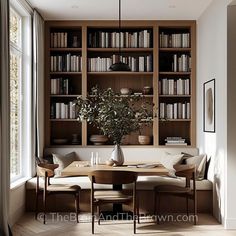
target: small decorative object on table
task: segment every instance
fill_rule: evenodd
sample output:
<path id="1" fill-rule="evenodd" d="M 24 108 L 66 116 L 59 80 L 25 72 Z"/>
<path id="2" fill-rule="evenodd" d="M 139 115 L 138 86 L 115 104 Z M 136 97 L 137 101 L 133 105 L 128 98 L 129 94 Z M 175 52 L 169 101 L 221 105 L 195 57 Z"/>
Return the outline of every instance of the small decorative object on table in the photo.
<path id="1" fill-rule="evenodd" d="M 152 122 L 153 116 L 150 117 L 150 109 L 153 110 L 153 105 L 146 101 L 141 100 L 143 102 L 139 106 L 135 106 L 135 102 L 140 100 L 140 96 L 132 96 L 128 95 L 123 97 L 117 96 L 114 91 L 110 88 L 105 90 L 101 90 L 97 87 L 92 88 L 91 96 L 85 99 L 78 97 L 76 103 L 78 118 L 79 121 L 85 120 L 89 123 L 94 125 L 97 128 L 105 135 L 112 140 L 115 145 L 110 159 L 108 164 L 117 166 L 123 164 L 124 160 L 124 156 L 120 145 L 122 140 L 123 136 L 139 130 L 140 130 L 144 120 L 147 122 Z"/>

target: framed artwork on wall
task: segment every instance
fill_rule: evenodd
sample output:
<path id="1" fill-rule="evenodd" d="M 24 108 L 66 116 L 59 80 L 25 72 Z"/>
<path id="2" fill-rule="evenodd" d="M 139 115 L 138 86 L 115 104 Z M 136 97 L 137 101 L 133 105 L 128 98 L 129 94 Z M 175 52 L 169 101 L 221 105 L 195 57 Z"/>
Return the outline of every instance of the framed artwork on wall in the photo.
<path id="1" fill-rule="evenodd" d="M 208 81 L 203 84 L 203 120 L 204 132 L 208 132 L 215 133 L 215 79 L 213 79 Z"/>

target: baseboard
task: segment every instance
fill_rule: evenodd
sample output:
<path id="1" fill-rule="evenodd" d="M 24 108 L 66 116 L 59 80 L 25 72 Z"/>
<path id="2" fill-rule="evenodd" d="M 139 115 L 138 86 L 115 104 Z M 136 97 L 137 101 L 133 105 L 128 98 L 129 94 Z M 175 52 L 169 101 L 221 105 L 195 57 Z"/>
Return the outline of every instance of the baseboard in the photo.
<path id="1" fill-rule="evenodd" d="M 236 229 L 236 218 L 227 218 L 229 219 L 225 219 L 225 224 L 224 225 L 225 229 L 230 229 L 228 230 L 232 229 Z"/>
<path id="2" fill-rule="evenodd" d="M 9 215 L 9 223 L 11 227 L 24 215 L 25 211 L 25 205 L 22 206 L 18 208 L 13 212 Z"/>

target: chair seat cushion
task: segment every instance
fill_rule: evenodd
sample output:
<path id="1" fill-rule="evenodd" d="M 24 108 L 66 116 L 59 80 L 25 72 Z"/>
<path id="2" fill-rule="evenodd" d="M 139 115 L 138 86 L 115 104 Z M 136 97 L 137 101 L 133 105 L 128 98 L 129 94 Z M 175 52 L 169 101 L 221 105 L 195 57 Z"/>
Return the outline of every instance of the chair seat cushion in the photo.
<path id="1" fill-rule="evenodd" d="M 132 196 L 126 195 L 124 194 L 120 191 L 106 190 L 108 191 L 99 191 L 99 190 L 94 192 L 94 197 L 96 200 L 109 201 L 120 201 L 131 200 L 132 198 Z"/>
<path id="2" fill-rule="evenodd" d="M 187 193 L 191 192 L 191 188 L 187 188 L 179 186 L 171 185 L 159 185 L 161 186 L 156 186 L 154 189 L 154 191 L 164 193 Z"/>
<path id="3" fill-rule="evenodd" d="M 78 185 L 68 184 L 52 184 L 48 186 L 47 190 L 53 192 L 59 192 L 57 191 L 66 192 L 77 192 L 82 188 Z"/>

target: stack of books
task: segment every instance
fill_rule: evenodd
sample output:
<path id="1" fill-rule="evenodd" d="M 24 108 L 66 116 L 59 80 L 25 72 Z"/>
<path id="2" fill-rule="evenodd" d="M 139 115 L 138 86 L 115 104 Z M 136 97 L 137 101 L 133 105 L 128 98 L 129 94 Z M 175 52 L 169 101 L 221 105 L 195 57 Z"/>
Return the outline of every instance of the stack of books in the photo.
<path id="1" fill-rule="evenodd" d="M 186 145 L 188 144 L 184 141 L 186 140 L 181 137 L 168 137 L 164 140 L 166 141 L 165 145 L 169 146 L 174 145 Z"/>
<path id="2" fill-rule="evenodd" d="M 187 72 L 191 71 L 191 57 L 185 54 L 183 54 L 180 56 L 179 56 L 176 54 L 173 55 L 172 70 L 174 72 Z"/>
<path id="3" fill-rule="evenodd" d="M 68 33 L 66 32 L 54 32 L 53 34 L 52 32 L 50 37 L 51 43 L 51 48 L 64 48 L 68 47 Z"/>
<path id="4" fill-rule="evenodd" d="M 164 95 L 189 95 L 190 93 L 190 80 L 188 79 L 181 79 L 183 78 L 175 79 L 170 79 L 164 78 L 160 80 L 159 81 L 159 94 Z"/>
<path id="5" fill-rule="evenodd" d="M 62 55 L 58 55 L 52 56 L 50 57 L 51 63 L 50 68 L 51 72 L 79 72 L 81 71 L 82 63 L 82 57 L 79 55 L 72 55 L 69 53 L 70 54 Z"/>
<path id="6" fill-rule="evenodd" d="M 190 46 L 190 35 L 189 33 L 177 34 L 165 34 L 163 31 L 160 35 L 160 47 L 163 48 L 189 48 Z"/>
<path id="7" fill-rule="evenodd" d="M 191 111 L 190 104 L 189 102 L 187 103 L 176 103 L 170 104 L 164 103 L 160 103 L 160 119 L 190 119 L 191 117 Z"/>
<path id="8" fill-rule="evenodd" d="M 152 57 L 151 55 L 145 56 L 136 56 L 138 57 L 125 56 L 113 55 L 110 57 L 103 57 L 89 58 L 88 61 L 88 71 L 91 72 L 106 72 L 111 70 L 109 69 L 111 65 L 120 61 L 124 62 L 124 63 L 128 64 L 131 69 L 132 72 L 151 72 L 152 70 Z"/>
<path id="9" fill-rule="evenodd" d="M 144 31 L 134 32 L 121 32 L 119 36 L 119 32 L 107 32 L 103 31 L 95 32 L 90 32 L 88 36 L 88 43 L 89 47 L 94 48 L 118 48 L 119 46 L 119 40 L 121 40 L 120 45 L 123 48 L 149 48 L 151 45 L 151 32 L 148 30 L 142 30 Z"/>
<path id="10" fill-rule="evenodd" d="M 51 94 L 54 95 L 68 95 L 70 90 L 70 88 L 69 79 L 67 78 L 52 78 L 51 81 Z"/>
<path id="11" fill-rule="evenodd" d="M 76 119 L 76 108 L 73 102 L 72 101 L 68 103 L 52 103 L 51 108 L 51 113 L 50 115 L 51 119 Z"/>

